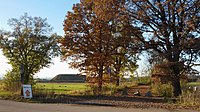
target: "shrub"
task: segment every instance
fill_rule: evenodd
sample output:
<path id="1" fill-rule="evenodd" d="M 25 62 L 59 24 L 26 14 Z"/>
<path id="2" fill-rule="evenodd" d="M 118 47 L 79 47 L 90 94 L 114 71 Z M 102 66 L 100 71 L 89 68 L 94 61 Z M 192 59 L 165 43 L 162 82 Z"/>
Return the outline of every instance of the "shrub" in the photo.
<path id="1" fill-rule="evenodd" d="M 15 73 L 17 72 L 12 71 L 8 71 L 5 75 L 2 82 L 3 84 L 3 89 L 7 91 L 10 91 L 15 92 L 19 91 L 21 87 L 20 78 L 19 74 Z"/>
<path id="2" fill-rule="evenodd" d="M 21 90 L 20 73 L 19 75 L 19 72 L 17 70 L 13 69 L 13 70 L 7 72 L 4 77 L 2 81 L 3 85 L 3 89 L 7 91 L 9 91 L 16 92 Z M 35 83 L 35 81 L 34 81 L 32 76 L 30 76 L 29 83 L 30 84 L 34 85 Z"/>
<path id="3" fill-rule="evenodd" d="M 138 81 L 138 85 L 147 85 L 151 84 L 151 77 L 147 76 L 145 77 L 140 77 Z"/>
<path id="4" fill-rule="evenodd" d="M 86 95 L 90 94 L 91 95 L 96 95 L 98 91 L 98 87 L 97 84 L 93 83 L 89 83 L 86 85 L 89 89 L 87 91 L 88 94 Z M 90 91 L 90 92 L 89 93 L 89 91 Z"/>
<path id="5" fill-rule="evenodd" d="M 153 84 L 151 88 L 151 90 L 154 95 L 166 97 L 172 97 L 172 92 L 173 90 L 171 84 L 167 83 L 169 84 L 165 84 L 157 83 L 158 84 Z"/>
<path id="6" fill-rule="evenodd" d="M 0 91 L 4 90 L 3 89 L 3 83 L 0 79 Z"/>

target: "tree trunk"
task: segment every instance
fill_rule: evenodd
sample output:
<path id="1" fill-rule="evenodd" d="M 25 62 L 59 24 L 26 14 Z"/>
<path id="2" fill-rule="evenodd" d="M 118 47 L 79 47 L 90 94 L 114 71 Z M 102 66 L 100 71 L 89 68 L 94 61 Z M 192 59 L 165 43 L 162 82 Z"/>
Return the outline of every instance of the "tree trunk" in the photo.
<path id="1" fill-rule="evenodd" d="M 29 82 L 29 75 L 27 74 L 25 74 L 24 79 L 24 84 L 28 84 Z"/>
<path id="2" fill-rule="evenodd" d="M 102 74 L 99 74 L 98 79 L 98 91 L 101 92 L 102 88 Z"/>
<path id="3" fill-rule="evenodd" d="M 102 83 L 103 79 L 102 81 L 103 77 L 103 66 L 101 66 L 99 70 L 98 79 L 98 94 L 101 93 L 102 89 Z"/>
<path id="4" fill-rule="evenodd" d="M 116 78 L 116 86 L 119 86 L 120 81 L 120 77 L 118 76 L 116 76 L 117 80 Z"/>
<path id="5" fill-rule="evenodd" d="M 119 86 L 120 80 L 119 71 L 120 73 L 120 68 L 121 64 L 120 66 L 119 62 L 117 62 L 116 71 L 116 86 Z M 121 62 L 120 61 L 120 63 L 121 63 Z"/>
<path id="6" fill-rule="evenodd" d="M 171 81 L 172 82 L 173 90 L 173 96 L 176 97 L 182 94 L 180 82 L 180 67 L 179 63 L 176 63 L 173 67 L 172 65 L 173 75 Z"/>
<path id="7" fill-rule="evenodd" d="M 30 74 L 29 76 L 27 64 L 25 64 L 24 69 L 24 84 L 28 84 L 29 82 Z"/>
<path id="8" fill-rule="evenodd" d="M 182 94 L 180 82 L 180 77 L 177 77 L 172 80 L 173 92 L 173 96 L 176 97 Z"/>

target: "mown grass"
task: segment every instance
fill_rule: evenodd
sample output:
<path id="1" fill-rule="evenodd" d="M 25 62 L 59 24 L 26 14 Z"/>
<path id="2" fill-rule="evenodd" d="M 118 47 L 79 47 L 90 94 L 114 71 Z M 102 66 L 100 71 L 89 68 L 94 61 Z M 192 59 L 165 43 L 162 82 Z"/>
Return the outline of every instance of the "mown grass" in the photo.
<path id="1" fill-rule="evenodd" d="M 76 91 L 80 91 L 79 92 L 83 91 L 87 89 L 87 87 L 85 83 L 37 83 L 34 87 L 35 90 L 41 92 L 45 93 L 44 92 L 48 93 L 51 92 L 49 93 L 60 94 L 70 94 Z"/>
<path id="2" fill-rule="evenodd" d="M 189 82 L 191 83 L 187 83 L 187 86 L 200 86 L 200 82 Z"/>

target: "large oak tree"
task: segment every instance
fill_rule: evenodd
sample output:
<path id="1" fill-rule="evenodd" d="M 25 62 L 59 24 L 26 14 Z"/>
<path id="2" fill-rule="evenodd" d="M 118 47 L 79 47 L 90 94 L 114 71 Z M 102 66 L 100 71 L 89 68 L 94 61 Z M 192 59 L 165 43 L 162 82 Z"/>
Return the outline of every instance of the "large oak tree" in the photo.
<path id="1" fill-rule="evenodd" d="M 128 11 L 134 26 L 138 28 L 141 33 L 142 31 L 143 36 L 135 34 L 134 36 L 139 37 L 137 38 L 143 45 L 142 50 L 153 50 L 169 64 L 169 69 L 171 72 L 171 74 L 168 74 L 170 78 L 171 84 L 172 82 L 174 96 L 177 96 L 181 94 L 180 79 L 181 74 L 184 69 L 190 68 L 196 61 L 199 56 L 199 52 L 200 46 L 199 48 L 200 38 L 199 40 L 200 32 L 200 0 L 127 0 L 126 8 Z"/>
<path id="2" fill-rule="evenodd" d="M 37 72 L 44 67 L 46 67 L 51 63 L 51 59 L 55 56 L 58 55 L 59 47 L 57 44 L 57 40 L 59 36 L 51 33 L 52 31 L 52 27 L 47 23 L 47 19 L 43 19 L 40 17 L 31 17 L 26 13 L 18 19 L 14 18 L 10 19 L 8 23 L 12 30 L 10 32 L 2 31 L 0 33 L 0 47 L 2 50 L 4 55 L 8 60 L 12 67 L 14 71 L 20 71 L 20 66 L 24 65 L 23 66 L 24 72 L 24 82 L 22 82 L 26 84 L 29 83 L 29 79 Z"/>
<path id="3" fill-rule="evenodd" d="M 64 24 L 65 37 L 61 40 L 62 46 L 63 58 L 72 60 L 70 64 L 72 68 L 77 68 L 83 73 L 85 73 L 90 76 L 92 75 L 98 79 L 98 85 L 99 91 L 102 87 L 102 79 L 103 75 L 107 73 L 107 67 L 111 67 L 116 61 L 114 57 L 124 57 L 125 53 L 121 54 L 117 53 L 117 48 L 120 47 L 127 49 L 127 46 L 131 46 L 130 43 L 130 39 L 131 30 L 127 30 L 133 27 L 129 24 L 125 24 L 129 21 L 126 16 L 120 15 L 119 10 L 121 8 L 120 1 L 106 0 L 102 0 L 101 2 L 98 0 L 90 1 L 92 0 L 81 0 L 81 3 L 74 5 L 73 12 L 68 12 L 65 19 Z"/>

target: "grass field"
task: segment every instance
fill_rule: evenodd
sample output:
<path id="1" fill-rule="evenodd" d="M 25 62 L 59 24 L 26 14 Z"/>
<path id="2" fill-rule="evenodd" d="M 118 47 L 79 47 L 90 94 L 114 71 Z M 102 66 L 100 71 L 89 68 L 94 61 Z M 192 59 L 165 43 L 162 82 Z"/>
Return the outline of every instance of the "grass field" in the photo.
<path id="1" fill-rule="evenodd" d="M 189 86 L 200 86 L 200 82 L 191 82 L 186 84 Z"/>
<path id="2" fill-rule="evenodd" d="M 87 88 L 86 83 L 37 83 L 34 87 L 36 91 L 50 92 L 54 92 L 56 94 L 69 94 L 76 91 L 76 92 L 80 92 L 86 90 Z"/>
<path id="3" fill-rule="evenodd" d="M 37 84 L 33 86 L 33 90 L 34 94 L 47 94 L 45 95 L 53 94 L 51 95 L 55 94 L 59 94 L 76 95 L 82 95 L 87 93 L 88 95 L 88 92 L 91 92 L 91 88 L 87 86 L 87 83 L 37 83 Z M 0 81 L 0 96 L 8 96 L 12 94 L 12 92 L 7 91 L 1 88 L 2 84 Z M 190 82 L 192 83 L 188 83 L 187 86 L 200 86 L 200 82 Z M 131 84 L 125 84 L 126 86 Z"/>

